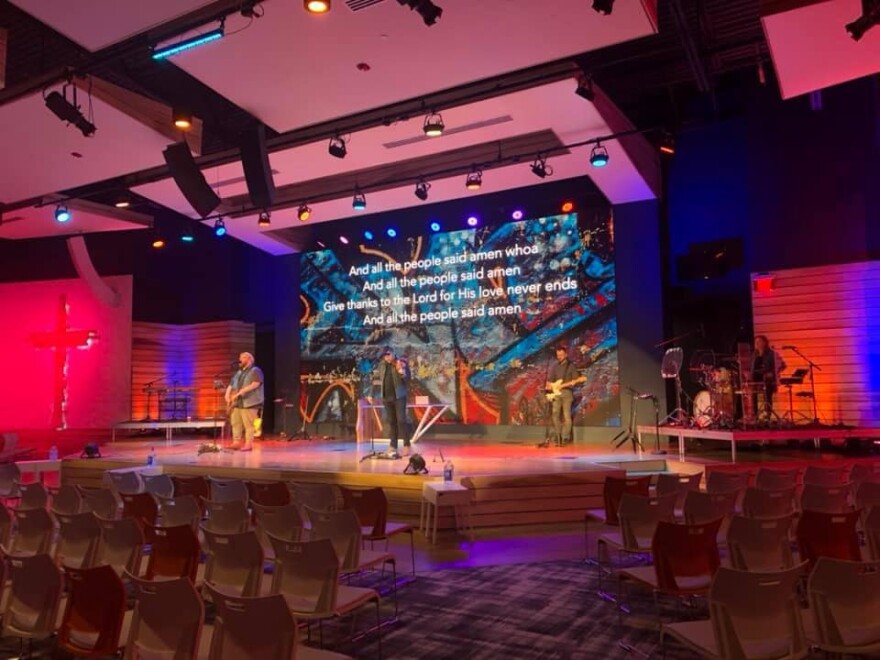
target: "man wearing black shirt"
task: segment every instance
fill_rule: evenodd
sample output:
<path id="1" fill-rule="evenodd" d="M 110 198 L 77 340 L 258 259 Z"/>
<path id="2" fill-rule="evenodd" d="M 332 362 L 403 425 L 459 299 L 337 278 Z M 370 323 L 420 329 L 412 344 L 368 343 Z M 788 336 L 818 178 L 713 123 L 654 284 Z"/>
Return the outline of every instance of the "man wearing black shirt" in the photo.
<path id="1" fill-rule="evenodd" d="M 764 406 L 759 411 L 758 404 L 758 392 L 753 392 L 753 408 L 759 416 L 772 414 L 772 402 L 773 396 L 777 390 L 779 374 L 786 368 L 786 364 L 780 355 L 769 346 L 769 341 L 765 335 L 757 335 L 755 338 L 754 351 L 752 363 L 752 380 L 764 395 Z"/>
<path id="2" fill-rule="evenodd" d="M 378 383 L 381 390 L 381 396 L 384 404 L 390 441 L 388 456 L 397 458 L 398 439 L 402 436 L 404 444 L 404 456 L 410 452 L 410 439 L 407 432 L 406 415 L 406 408 L 410 373 L 405 359 L 396 359 L 393 351 L 388 347 L 384 353 L 378 368 Z"/>
<path id="3" fill-rule="evenodd" d="M 556 363 L 552 365 L 548 372 L 548 381 L 545 385 L 545 389 L 550 393 L 554 383 L 563 385 L 558 395 L 551 398 L 551 415 L 557 444 L 562 444 L 572 440 L 572 420 L 573 386 L 578 382 L 582 381 L 575 367 L 568 358 L 566 346 L 557 346 L 556 351 Z"/>

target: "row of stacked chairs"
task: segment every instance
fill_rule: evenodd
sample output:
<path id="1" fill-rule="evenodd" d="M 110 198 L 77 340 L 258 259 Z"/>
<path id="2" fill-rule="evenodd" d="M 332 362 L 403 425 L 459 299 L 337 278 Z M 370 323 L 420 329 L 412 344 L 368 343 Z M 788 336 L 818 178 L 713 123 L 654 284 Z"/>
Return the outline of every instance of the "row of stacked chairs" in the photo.
<path id="1" fill-rule="evenodd" d="M 599 568 L 599 595 L 617 604 L 620 617 L 630 611 L 627 584 L 639 584 L 653 591 L 662 643 L 673 637 L 704 657 L 743 658 L 805 657 L 813 645 L 832 653 L 880 654 L 880 474 L 869 469 L 811 466 L 803 471 L 760 468 L 752 483 L 747 472 L 718 471 L 710 473 L 703 491 L 700 475 L 659 475 L 655 482 L 651 477 L 607 478 L 603 489 L 604 509 L 587 512 L 584 525 L 595 524 L 596 559 L 587 558 Z M 708 596 L 710 619 L 662 624 L 658 597 L 661 593 L 677 597 Z M 622 557 L 651 558 L 650 566 L 614 564 L 609 559 L 613 549 Z M 617 578 L 617 593 L 605 589 L 604 577 L 613 573 Z M 724 566 L 720 548 L 726 546 Z"/>
<path id="2" fill-rule="evenodd" d="M 203 609 L 203 600 L 212 603 L 225 627 L 213 625 L 209 640 L 211 658 L 254 657 L 292 657 L 317 651 L 297 644 L 298 623 L 321 621 L 345 615 L 373 602 L 377 624 L 367 632 L 377 632 L 381 654 L 381 628 L 397 619 L 397 561 L 388 550 L 388 537 L 409 533 L 414 573 L 414 551 L 411 526 L 389 522 L 387 500 L 382 489 L 346 489 L 324 484 L 292 484 L 159 475 L 151 478 L 124 471 L 107 473 L 110 488 L 89 489 L 65 485 L 52 494 L 40 484 L 18 484 L 4 492 L 0 515 L 0 540 L 3 546 L 2 569 L 10 578 L 3 616 L 2 636 L 31 640 L 58 634 L 58 646 L 75 655 L 97 656 L 115 653 L 123 647 L 127 655 L 140 644 L 155 650 L 156 639 L 140 639 L 165 629 L 163 649 L 177 649 L 175 658 L 196 657 L 203 634 L 203 612 L 194 606 L 187 610 L 192 616 L 173 616 L 167 622 L 168 609 L 154 604 L 165 599 L 195 602 L 183 592 L 192 591 Z M 352 579 L 368 571 L 381 571 L 380 581 L 390 567 L 394 615 L 381 619 L 382 594 L 375 588 L 352 586 Z M 239 622 L 281 620 L 283 634 L 252 637 L 253 625 L 232 626 L 229 616 Z M 135 592 L 135 610 L 126 611 L 125 585 Z M 255 641 L 261 650 L 242 656 L 234 653 Z M 366 542 L 385 541 L 385 550 L 366 549 Z M 267 613 L 283 602 L 286 615 Z M 107 597 L 93 598 L 97 589 Z"/>

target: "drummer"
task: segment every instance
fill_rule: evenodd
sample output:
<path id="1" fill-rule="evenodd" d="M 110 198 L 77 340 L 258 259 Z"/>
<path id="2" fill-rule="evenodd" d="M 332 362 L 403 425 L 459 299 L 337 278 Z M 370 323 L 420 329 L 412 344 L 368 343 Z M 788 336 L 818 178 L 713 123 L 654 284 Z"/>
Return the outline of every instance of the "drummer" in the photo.
<path id="1" fill-rule="evenodd" d="M 772 402 L 773 396 L 777 390 L 780 373 L 785 369 L 786 365 L 781 356 L 769 346 L 768 338 L 764 335 L 756 335 L 754 341 L 754 351 L 752 357 L 752 381 L 758 384 L 759 390 L 753 393 L 753 409 L 758 410 L 758 392 L 763 390 L 764 398 L 764 405 L 761 411 L 769 416 L 773 411 Z"/>

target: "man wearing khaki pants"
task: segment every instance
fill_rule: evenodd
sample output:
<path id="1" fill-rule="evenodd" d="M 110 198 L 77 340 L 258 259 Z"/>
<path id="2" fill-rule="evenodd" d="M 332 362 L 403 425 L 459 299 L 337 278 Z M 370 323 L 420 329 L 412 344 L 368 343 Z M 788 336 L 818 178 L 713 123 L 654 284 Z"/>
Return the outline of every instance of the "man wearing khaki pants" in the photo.
<path id="1" fill-rule="evenodd" d="M 230 448 L 245 451 L 252 451 L 255 431 L 255 421 L 264 402 L 263 374 L 260 368 L 256 366 L 254 356 L 250 353 L 244 352 L 239 355 L 239 368 L 233 376 L 225 394 L 225 400 L 230 410 L 230 420 L 232 428 L 233 443 Z M 242 437 L 245 442 L 241 445 Z"/>

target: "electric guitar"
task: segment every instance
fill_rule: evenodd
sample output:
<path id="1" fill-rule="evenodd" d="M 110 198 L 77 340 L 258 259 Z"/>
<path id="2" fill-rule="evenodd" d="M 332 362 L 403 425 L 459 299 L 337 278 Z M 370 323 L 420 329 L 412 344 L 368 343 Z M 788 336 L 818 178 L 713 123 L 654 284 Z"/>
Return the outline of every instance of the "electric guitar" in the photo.
<path id="1" fill-rule="evenodd" d="M 560 379 L 549 383 L 549 391 L 545 393 L 546 400 L 551 402 L 561 396 L 564 389 L 587 381 L 586 376 L 579 376 L 573 380 L 565 382 Z"/>

